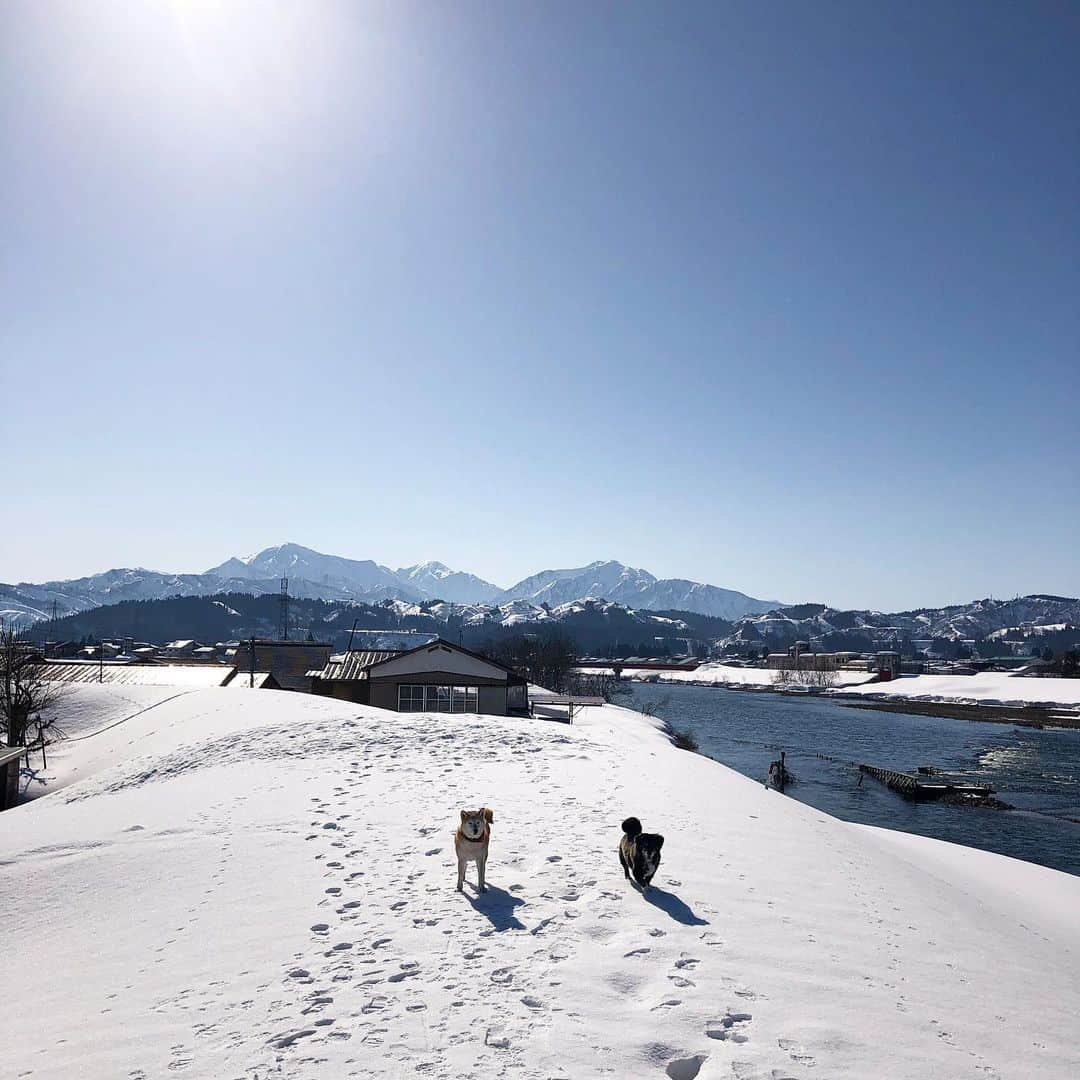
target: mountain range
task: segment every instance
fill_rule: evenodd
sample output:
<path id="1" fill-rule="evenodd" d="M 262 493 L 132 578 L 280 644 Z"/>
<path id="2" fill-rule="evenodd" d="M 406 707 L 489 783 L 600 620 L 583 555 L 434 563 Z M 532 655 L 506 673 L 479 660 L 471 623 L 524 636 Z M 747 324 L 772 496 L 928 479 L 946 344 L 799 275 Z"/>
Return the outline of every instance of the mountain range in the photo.
<path id="1" fill-rule="evenodd" d="M 439 600 L 465 605 L 502 605 L 522 601 L 532 607 L 556 606 L 594 597 L 645 610 L 683 610 L 731 620 L 777 608 L 777 602 L 757 599 L 737 591 L 683 579 L 659 579 L 647 571 L 612 561 L 598 561 L 579 568 L 541 571 L 506 589 L 468 573 L 453 570 L 436 561 L 392 570 L 371 560 L 356 560 L 323 553 L 289 542 L 245 558 L 233 557 L 201 573 L 165 573 L 139 568 L 115 569 L 82 578 L 41 583 L 0 584 L 0 619 L 25 624 L 120 602 L 233 592 L 260 595 L 278 593 L 282 577 L 288 577 L 290 595 L 312 599 L 374 603 L 389 599 L 417 603 Z"/>
<path id="2" fill-rule="evenodd" d="M 1023 642 L 1032 639 L 1071 645 L 1080 626 L 1080 598 L 1034 594 L 1004 600 L 987 598 L 960 605 L 887 613 L 865 610 L 841 610 L 818 604 L 795 605 L 739 620 L 720 644 L 740 649 L 765 646 L 775 651 L 802 639 L 821 651 L 899 648 L 906 650 L 912 643 Z"/>

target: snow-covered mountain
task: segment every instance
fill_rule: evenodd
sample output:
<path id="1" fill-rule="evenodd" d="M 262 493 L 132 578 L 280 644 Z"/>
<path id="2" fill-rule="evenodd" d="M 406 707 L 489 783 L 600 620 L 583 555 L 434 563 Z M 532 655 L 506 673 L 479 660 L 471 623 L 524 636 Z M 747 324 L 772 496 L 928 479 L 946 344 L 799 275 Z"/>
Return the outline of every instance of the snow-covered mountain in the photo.
<path id="1" fill-rule="evenodd" d="M 955 643 L 967 640 L 1024 638 L 1080 626 L 1080 599 L 1037 594 L 1006 600 L 982 599 L 967 604 L 890 613 L 867 610 L 841 610 L 818 604 L 797 605 L 746 618 L 737 623 L 727 641 L 738 646 L 768 645 L 775 648 L 802 639 L 827 648 L 861 648 L 870 643 L 882 648 L 890 648 L 907 641 L 936 640 Z"/>
<path id="2" fill-rule="evenodd" d="M 685 610 L 727 619 L 737 619 L 747 615 L 767 611 L 778 606 L 776 601 L 760 600 L 739 592 L 683 579 L 658 579 L 648 571 L 608 560 L 595 562 L 581 568 L 543 571 L 525 579 L 508 589 L 498 597 L 498 602 L 521 599 L 537 604 L 545 603 L 556 605 L 592 597 L 616 601 L 631 607 L 650 610 Z"/>
<path id="3" fill-rule="evenodd" d="M 301 595 L 314 595 L 310 590 L 314 586 L 332 590 L 335 595 L 359 599 L 394 598 L 398 597 L 410 599 L 424 598 L 424 594 L 411 591 L 393 571 L 370 560 L 356 560 L 321 553 L 294 543 L 267 548 L 246 558 L 230 558 L 223 563 L 206 571 L 204 576 L 255 581 L 289 579 L 291 592 Z"/>
<path id="4" fill-rule="evenodd" d="M 399 568 L 396 572 L 397 578 L 425 597 L 466 604 L 493 602 L 501 591 L 498 587 L 470 573 L 452 570 L 439 562 L 433 561 L 409 567 Z"/>
<path id="5" fill-rule="evenodd" d="M 172 574 L 143 569 L 116 569 L 75 580 L 0 585 L 0 618 L 25 624 L 51 618 L 54 600 L 60 616 L 126 600 L 145 600 L 233 591 L 265 594 L 278 592 L 281 578 L 288 577 L 290 595 L 304 598 L 372 602 L 390 599 L 416 603 L 437 600 L 466 605 L 503 605 L 520 600 L 535 608 L 600 598 L 644 610 L 678 609 L 732 620 L 776 607 L 776 602 L 759 600 L 736 591 L 682 579 L 658 579 L 646 570 L 629 567 L 615 561 L 598 561 L 581 568 L 542 571 L 505 590 L 470 573 L 455 570 L 433 561 L 394 570 L 370 560 L 357 560 L 321 553 L 294 543 L 284 543 L 245 557 L 232 557 L 200 574 Z"/>

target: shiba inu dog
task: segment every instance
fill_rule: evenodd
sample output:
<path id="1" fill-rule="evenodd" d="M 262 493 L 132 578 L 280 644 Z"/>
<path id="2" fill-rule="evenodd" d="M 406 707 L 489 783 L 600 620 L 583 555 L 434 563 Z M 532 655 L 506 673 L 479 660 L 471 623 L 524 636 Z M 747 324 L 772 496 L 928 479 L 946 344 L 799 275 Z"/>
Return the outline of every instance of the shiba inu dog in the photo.
<path id="1" fill-rule="evenodd" d="M 660 864 L 660 852 L 664 842 L 664 836 L 657 834 L 643 833 L 640 821 L 635 817 L 629 817 L 622 824 L 624 835 L 620 841 L 618 851 L 620 862 L 626 878 L 630 880 L 631 874 L 643 890 L 647 889 Z"/>
<path id="2" fill-rule="evenodd" d="M 493 816 L 493 811 L 485 807 L 475 811 L 462 810 L 460 824 L 455 834 L 455 847 L 458 863 L 457 890 L 463 891 L 466 862 L 475 861 L 477 866 L 478 892 L 486 892 L 485 876 Z"/>

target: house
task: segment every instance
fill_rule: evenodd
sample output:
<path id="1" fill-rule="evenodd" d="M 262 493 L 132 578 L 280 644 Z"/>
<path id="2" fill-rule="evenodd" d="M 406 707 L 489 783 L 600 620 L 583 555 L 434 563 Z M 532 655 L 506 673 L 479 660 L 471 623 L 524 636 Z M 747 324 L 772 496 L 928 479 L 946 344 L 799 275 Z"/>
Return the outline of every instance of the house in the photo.
<path id="1" fill-rule="evenodd" d="M 311 692 L 311 679 L 308 673 L 315 668 L 321 668 L 328 663 L 331 651 L 330 643 L 295 640 L 270 640 L 258 638 L 238 641 L 234 654 L 228 659 L 235 665 L 238 677 L 252 672 L 268 672 L 273 675 L 275 684 L 282 689 L 305 692 Z"/>
<path id="2" fill-rule="evenodd" d="M 167 643 L 162 650 L 162 656 L 169 659 L 190 659 L 197 648 L 201 647 L 201 643 L 191 639 L 177 640 Z"/>
<path id="3" fill-rule="evenodd" d="M 313 693 L 403 712 L 452 712 L 503 715 L 528 712 L 527 681 L 504 665 L 441 639 L 406 650 L 355 650 L 333 656 L 322 669 L 309 672 Z"/>

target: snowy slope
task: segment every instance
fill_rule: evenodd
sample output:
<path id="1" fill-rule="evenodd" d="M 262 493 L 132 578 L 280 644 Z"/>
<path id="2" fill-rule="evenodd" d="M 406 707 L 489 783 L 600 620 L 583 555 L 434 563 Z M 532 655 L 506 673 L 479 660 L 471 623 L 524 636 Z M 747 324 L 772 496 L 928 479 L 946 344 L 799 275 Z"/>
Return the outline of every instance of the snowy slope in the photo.
<path id="1" fill-rule="evenodd" d="M 0 1016 L 5 1075 L 33 1077 L 565 1077 L 780 1078 L 1075 1077 L 1080 1070 L 1077 1039 L 1080 879 L 1013 860 L 849 825 L 779 796 L 707 759 L 676 750 L 642 717 L 611 707 L 586 711 L 575 727 L 495 718 L 403 716 L 302 695 L 215 689 L 190 692 L 93 737 L 114 750 L 95 775 L 4 815 L 0 838 L 0 886 L 10 927 L 7 969 L 18 981 Z M 487 895 L 454 892 L 451 831 L 459 808 L 481 802 L 496 809 Z M 631 812 L 668 836 L 656 889 L 646 898 L 624 882 L 614 854 L 621 817 Z"/>

